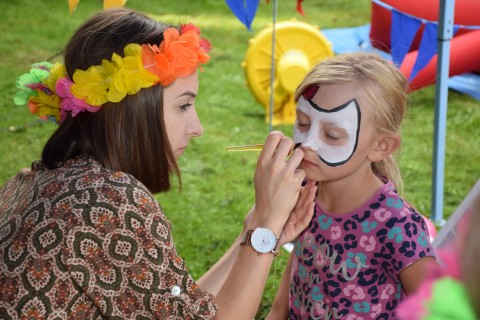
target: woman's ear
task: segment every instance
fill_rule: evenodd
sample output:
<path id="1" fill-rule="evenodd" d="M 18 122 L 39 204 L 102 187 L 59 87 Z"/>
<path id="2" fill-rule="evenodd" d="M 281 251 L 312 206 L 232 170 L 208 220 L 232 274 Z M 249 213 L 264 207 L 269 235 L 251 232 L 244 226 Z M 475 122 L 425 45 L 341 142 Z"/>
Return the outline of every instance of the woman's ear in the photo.
<path id="1" fill-rule="evenodd" d="M 396 134 L 392 133 L 385 133 L 380 135 L 376 142 L 376 147 L 370 152 L 368 156 L 369 160 L 373 162 L 377 162 L 382 160 L 388 157 L 397 150 L 400 145 L 401 141 L 400 137 Z"/>

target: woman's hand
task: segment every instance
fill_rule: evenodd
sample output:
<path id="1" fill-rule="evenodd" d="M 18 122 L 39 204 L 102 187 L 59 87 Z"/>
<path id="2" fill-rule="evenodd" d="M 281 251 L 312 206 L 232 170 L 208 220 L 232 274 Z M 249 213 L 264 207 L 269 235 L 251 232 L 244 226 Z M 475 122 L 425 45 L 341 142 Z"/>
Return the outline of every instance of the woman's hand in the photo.
<path id="1" fill-rule="evenodd" d="M 314 202 L 317 190 L 317 187 L 314 181 L 309 181 L 302 189 L 296 204 L 294 208 L 290 214 L 288 219 L 281 233 L 279 243 L 279 247 L 285 244 L 294 240 L 309 224 L 312 218 L 314 211 L 315 202 Z"/>
<path id="2" fill-rule="evenodd" d="M 305 177 L 305 172 L 301 169 L 297 169 L 303 157 L 303 151 L 299 149 L 292 151 L 294 145 L 292 140 L 280 132 L 276 131 L 269 134 L 263 148 L 258 160 L 254 179 L 255 185 L 255 213 L 251 219 L 251 223 L 250 227 L 267 227 L 279 234 L 293 209 L 296 203 L 302 188 L 301 184 Z"/>

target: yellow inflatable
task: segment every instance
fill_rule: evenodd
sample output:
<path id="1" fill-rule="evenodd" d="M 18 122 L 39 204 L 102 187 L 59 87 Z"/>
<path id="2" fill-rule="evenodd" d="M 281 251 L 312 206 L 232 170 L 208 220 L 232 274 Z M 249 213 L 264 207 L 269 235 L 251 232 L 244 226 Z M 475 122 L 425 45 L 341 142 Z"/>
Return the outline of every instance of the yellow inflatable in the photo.
<path id="1" fill-rule="evenodd" d="M 273 112 L 272 125 L 293 124 L 295 120 L 295 113 L 294 92 L 301 81 L 314 65 L 326 58 L 334 55 L 331 44 L 328 40 L 320 31 L 318 27 L 300 21 L 292 20 L 277 23 L 275 29 L 275 66 L 273 104 Z M 270 93 L 272 32 L 274 32 L 271 25 L 260 32 L 250 40 L 245 59 L 242 64 L 249 88 L 258 102 L 264 106 L 266 123 L 270 122 Z"/>

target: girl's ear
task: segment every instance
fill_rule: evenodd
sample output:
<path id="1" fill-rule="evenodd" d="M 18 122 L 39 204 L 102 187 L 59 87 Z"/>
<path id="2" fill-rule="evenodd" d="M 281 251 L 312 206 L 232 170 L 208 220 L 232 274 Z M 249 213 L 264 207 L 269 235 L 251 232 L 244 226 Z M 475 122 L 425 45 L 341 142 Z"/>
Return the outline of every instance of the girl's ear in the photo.
<path id="1" fill-rule="evenodd" d="M 382 160 L 388 157 L 396 150 L 397 150 L 400 145 L 401 141 L 400 137 L 396 134 L 392 133 L 385 133 L 380 135 L 376 141 L 376 145 L 374 149 L 370 152 L 368 156 L 369 160 L 373 162 L 377 162 Z"/>

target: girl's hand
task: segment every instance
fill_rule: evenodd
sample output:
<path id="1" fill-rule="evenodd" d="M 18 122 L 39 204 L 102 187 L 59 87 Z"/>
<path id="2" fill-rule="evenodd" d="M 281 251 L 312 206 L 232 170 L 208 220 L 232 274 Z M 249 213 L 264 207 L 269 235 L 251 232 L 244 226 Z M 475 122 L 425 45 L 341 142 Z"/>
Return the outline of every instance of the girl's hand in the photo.
<path id="1" fill-rule="evenodd" d="M 313 216 L 315 203 L 314 201 L 316 196 L 317 188 L 314 181 L 308 181 L 305 187 L 304 186 L 300 192 L 300 195 L 294 208 L 290 214 L 288 219 L 281 233 L 279 243 L 279 247 L 285 244 L 294 240 L 309 224 Z"/>
<path id="2" fill-rule="evenodd" d="M 255 205 L 255 212 L 251 222 L 251 227 L 261 226 L 271 228 L 275 233 L 279 234 L 288 218 L 296 203 L 301 189 L 301 184 L 305 177 L 305 172 L 301 169 L 297 169 L 304 155 L 302 150 L 298 149 L 292 151 L 294 145 L 292 140 L 280 132 L 276 131 L 269 134 L 263 148 L 258 160 L 254 179 L 256 200 Z"/>

